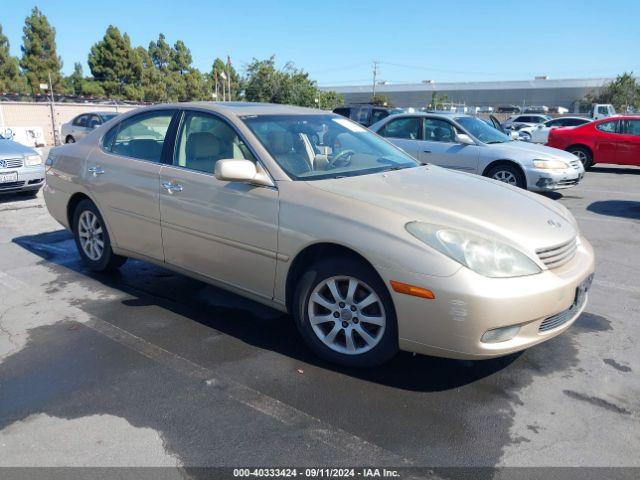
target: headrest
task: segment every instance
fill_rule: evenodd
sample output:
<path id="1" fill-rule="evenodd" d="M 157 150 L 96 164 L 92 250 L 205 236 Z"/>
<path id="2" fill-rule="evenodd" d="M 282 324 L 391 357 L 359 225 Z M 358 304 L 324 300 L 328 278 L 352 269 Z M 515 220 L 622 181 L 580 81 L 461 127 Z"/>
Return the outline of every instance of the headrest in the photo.
<path id="1" fill-rule="evenodd" d="M 220 154 L 220 141 L 217 136 L 209 132 L 195 132 L 188 135 L 186 145 L 186 154 L 187 158 L 203 158 L 214 157 Z"/>
<path id="2" fill-rule="evenodd" d="M 276 155 L 287 154 L 292 152 L 293 146 L 293 136 L 290 132 L 286 131 L 271 131 L 268 135 L 268 142 L 271 147 L 272 152 Z"/>

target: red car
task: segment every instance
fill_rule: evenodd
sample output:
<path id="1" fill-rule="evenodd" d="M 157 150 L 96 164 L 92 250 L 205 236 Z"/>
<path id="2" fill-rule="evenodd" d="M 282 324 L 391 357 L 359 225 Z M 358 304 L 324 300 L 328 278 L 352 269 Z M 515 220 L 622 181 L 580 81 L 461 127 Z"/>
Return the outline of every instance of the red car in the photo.
<path id="1" fill-rule="evenodd" d="M 579 157 L 586 169 L 597 163 L 604 163 L 640 166 L 640 116 L 616 116 L 595 121 L 573 128 L 558 128 L 550 130 L 547 145 L 573 153 Z"/>

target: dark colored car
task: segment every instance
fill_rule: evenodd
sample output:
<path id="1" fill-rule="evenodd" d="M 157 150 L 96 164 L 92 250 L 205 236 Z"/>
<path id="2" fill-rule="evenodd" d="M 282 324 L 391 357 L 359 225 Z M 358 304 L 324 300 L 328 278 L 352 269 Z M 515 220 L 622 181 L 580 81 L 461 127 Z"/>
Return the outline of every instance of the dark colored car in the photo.
<path id="1" fill-rule="evenodd" d="M 404 111 L 399 108 L 390 108 L 366 104 L 357 104 L 334 108 L 333 113 L 341 115 L 359 123 L 364 126 L 367 127 L 392 114 L 401 113 Z"/>

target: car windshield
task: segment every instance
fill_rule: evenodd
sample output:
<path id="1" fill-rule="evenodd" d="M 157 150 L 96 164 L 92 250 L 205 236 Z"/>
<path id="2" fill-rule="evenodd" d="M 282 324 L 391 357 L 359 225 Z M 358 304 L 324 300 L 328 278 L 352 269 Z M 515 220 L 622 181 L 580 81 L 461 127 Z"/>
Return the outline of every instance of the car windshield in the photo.
<path id="1" fill-rule="evenodd" d="M 511 141 L 510 137 L 501 132 L 480 119 L 473 117 L 459 117 L 455 119 L 467 132 L 480 141 L 487 144 L 502 143 Z"/>
<path id="2" fill-rule="evenodd" d="M 316 115 L 277 115 L 249 116 L 241 118 L 270 154 L 293 180 L 316 180 L 320 179 L 362 175 L 388 170 L 394 170 L 419 166 L 419 163 L 410 156 L 365 128 L 345 118 L 335 115 L 320 114 Z"/>

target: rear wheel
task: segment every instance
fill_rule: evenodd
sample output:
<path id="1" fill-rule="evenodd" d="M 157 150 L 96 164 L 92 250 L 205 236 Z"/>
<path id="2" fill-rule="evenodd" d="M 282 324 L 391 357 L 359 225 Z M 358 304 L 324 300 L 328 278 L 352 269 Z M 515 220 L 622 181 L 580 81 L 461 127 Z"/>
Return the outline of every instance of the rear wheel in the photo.
<path id="1" fill-rule="evenodd" d="M 300 280 L 295 296 L 293 314 L 297 327 L 308 346 L 319 356 L 331 362 L 353 367 L 368 367 L 378 365 L 390 359 L 398 351 L 397 325 L 394 308 L 388 290 L 375 271 L 363 263 L 348 257 L 334 257 L 317 262 L 310 267 Z"/>
<path id="2" fill-rule="evenodd" d="M 579 146 L 568 147 L 567 151 L 573 154 L 579 158 L 585 169 L 585 170 L 593 166 L 593 157 L 591 152 L 588 148 Z"/>
<path id="3" fill-rule="evenodd" d="M 98 209 L 92 201 L 88 200 L 82 200 L 76 207 L 73 218 L 73 231 L 76 244 L 81 257 L 83 261 L 89 269 L 98 272 L 110 271 L 118 268 L 125 263 L 126 258 L 113 253 L 110 242 L 110 238 L 103 219 Z"/>
<path id="4" fill-rule="evenodd" d="M 521 170 L 513 164 L 503 163 L 504 164 L 499 164 L 493 167 L 487 172 L 486 176 L 493 179 L 515 186 L 526 189 L 526 179 Z"/>

